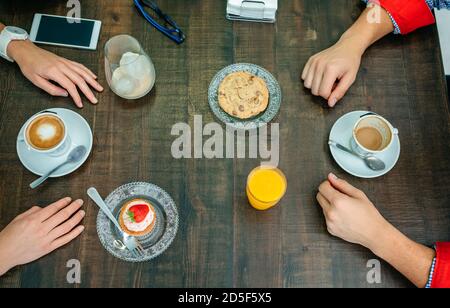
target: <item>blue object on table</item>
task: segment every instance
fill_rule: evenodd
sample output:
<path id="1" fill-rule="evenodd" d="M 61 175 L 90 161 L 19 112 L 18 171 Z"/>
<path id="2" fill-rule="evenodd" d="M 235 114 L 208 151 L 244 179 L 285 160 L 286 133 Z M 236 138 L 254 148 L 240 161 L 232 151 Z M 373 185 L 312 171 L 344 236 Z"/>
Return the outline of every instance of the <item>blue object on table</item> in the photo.
<path id="1" fill-rule="evenodd" d="M 186 37 L 185 35 L 172 18 L 163 12 L 161 10 L 154 1 L 146 0 L 134 0 L 134 4 L 145 19 L 158 30 L 178 44 L 184 43 Z M 151 16 L 145 9 L 146 6 L 152 9 L 157 16 L 164 21 L 164 25 L 162 25 Z"/>

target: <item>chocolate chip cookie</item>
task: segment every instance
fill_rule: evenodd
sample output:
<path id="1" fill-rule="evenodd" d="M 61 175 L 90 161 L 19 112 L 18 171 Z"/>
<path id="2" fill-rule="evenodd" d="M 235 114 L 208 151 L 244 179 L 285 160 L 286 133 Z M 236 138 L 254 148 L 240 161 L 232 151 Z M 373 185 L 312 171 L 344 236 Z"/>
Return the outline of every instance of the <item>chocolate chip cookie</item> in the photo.
<path id="1" fill-rule="evenodd" d="M 219 88 L 218 99 L 220 107 L 227 113 L 232 116 L 242 119 L 248 119 L 258 115 L 266 110 L 269 102 L 269 92 L 266 84 L 264 80 L 246 72 L 236 72 L 228 75 L 222 82 Z"/>

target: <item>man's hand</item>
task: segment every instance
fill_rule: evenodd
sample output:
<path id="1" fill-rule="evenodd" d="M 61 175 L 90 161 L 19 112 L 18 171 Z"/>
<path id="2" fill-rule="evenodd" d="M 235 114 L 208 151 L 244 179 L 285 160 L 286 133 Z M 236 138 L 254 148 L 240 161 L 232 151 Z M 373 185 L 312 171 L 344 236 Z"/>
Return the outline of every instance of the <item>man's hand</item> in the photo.
<path id="1" fill-rule="evenodd" d="M 34 207 L 15 218 L 4 230 L 0 232 L 0 276 L 13 267 L 34 261 L 62 246 L 70 242 L 83 232 L 84 227 L 78 225 L 85 216 L 85 212 L 80 209 L 83 203 L 82 199 L 71 203 L 71 198 L 64 198 L 44 208 Z"/>
<path id="2" fill-rule="evenodd" d="M 65 59 L 38 47 L 28 40 L 24 41 L 12 41 L 8 46 L 8 55 L 16 61 L 25 77 L 30 80 L 33 84 L 54 96 L 71 96 L 75 103 L 79 108 L 83 107 L 82 101 L 77 89 L 81 90 L 91 103 L 96 104 L 98 101 L 91 90 L 90 86 L 97 91 L 103 91 L 103 87 L 97 82 L 95 74 L 81 64 Z"/>

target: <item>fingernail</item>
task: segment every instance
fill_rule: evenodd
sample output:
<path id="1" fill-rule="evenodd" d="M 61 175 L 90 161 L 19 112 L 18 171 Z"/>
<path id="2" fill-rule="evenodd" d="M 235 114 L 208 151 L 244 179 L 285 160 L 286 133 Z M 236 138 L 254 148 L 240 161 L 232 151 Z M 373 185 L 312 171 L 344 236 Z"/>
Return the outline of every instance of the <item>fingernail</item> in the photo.
<path id="1" fill-rule="evenodd" d="M 83 218 L 86 214 L 85 211 L 81 210 L 83 211 L 80 211 L 80 214 Z"/>
<path id="2" fill-rule="evenodd" d="M 93 98 L 92 100 L 93 104 L 97 104 L 98 103 L 98 99 L 94 97 Z"/>
<path id="3" fill-rule="evenodd" d="M 337 100 L 338 99 L 334 98 L 332 99 L 331 99 L 330 103 L 330 107 L 334 107 L 336 105 L 337 101 Z"/>
<path id="4" fill-rule="evenodd" d="M 68 97 L 68 93 L 66 91 L 65 93 L 61 93 L 60 96 L 63 97 Z"/>
<path id="5" fill-rule="evenodd" d="M 335 174 L 331 173 L 330 172 L 329 177 L 335 180 L 339 179 L 338 178 Z"/>
<path id="6" fill-rule="evenodd" d="M 84 226 L 80 226 L 79 228 L 80 232 L 83 232 L 85 228 Z"/>
<path id="7" fill-rule="evenodd" d="M 85 202 L 81 199 L 78 199 L 76 202 L 81 205 L 85 204 L 83 203 Z"/>

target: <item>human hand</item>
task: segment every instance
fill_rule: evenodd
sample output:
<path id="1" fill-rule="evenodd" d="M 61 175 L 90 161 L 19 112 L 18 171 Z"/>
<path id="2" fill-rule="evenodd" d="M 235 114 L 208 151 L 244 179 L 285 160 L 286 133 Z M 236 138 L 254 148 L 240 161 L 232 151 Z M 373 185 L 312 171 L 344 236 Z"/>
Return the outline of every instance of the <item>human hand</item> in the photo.
<path id="1" fill-rule="evenodd" d="M 2 275 L 15 266 L 25 264 L 36 260 L 62 246 L 70 242 L 83 232 L 84 227 L 78 225 L 85 216 L 85 211 L 80 210 L 83 203 L 82 199 L 71 203 L 71 198 L 64 198 L 44 208 L 41 208 L 36 206 L 16 217 L 4 230 L 0 232 L 0 275 Z"/>
<path id="2" fill-rule="evenodd" d="M 332 235 L 352 243 L 363 245 L 373 251 L 379 235 L 385 231 L 391 229 L 389 224 L 381 215 L 365 194 L 342 179 L 338 179 L 335 175 L 330 174 L 327 181 L 323 182 L 320 186 L 316 198 L 323 210 L 326 221 L 328 232 Z"/>
<path id="3" fill-rule="evenodd" d="M 77 89 L 81 90 L 91 103 L 96 104 L 98 101 L 94 95 L 89 85 L 97 91 L 103 91 L 103 87 L 97 82 L 95 74 L 81 64 L 68 60 L 38 47 L 28 40 L 24 41 L 12 41 L 8 46 L 8 55 L 16 61 L 25 77 L 30 80 L 33 84 L 54 96 L 71 96 L 75 103 L 79 108 L 83 107 L 82 101 Z M 60 84 L 56 86 L 53 82 Z"/>
<path id="4" fill-rule="evenodd" d="M 316 96 L 320 96 L 327 100 L 330 107 L 334 107 L 338 101 L 342 99 L 355 80 L 361 63 L 361 59 L 364 52 L 365 48 L 360 46 L 360 41 L 352 37 L 343 36 L 335 45 L 311 57 L 306 64 L 303 70 L 301 77 L 306 88 L 311 89 L 312 94 Z"/>
<path id="5" fill-rule="evenodd" d="M 320 185 L 317 199 L 324 213 L 328 230 L 330 234 L 343 239 L 349 242 L 359 244 L 369 249 L 376 255 L 383 259 L 394 267 L 418 287 L 424 287 L 427 282 L 432 262 L 435 255 L 434 250 L 413 241 L 407 237 L 385 220 L 364 193 L 343 180 L 339 179 L 334 174 L 329 174 L 328 179 Z"/>
<path id="6" fill-rule="evenodd" d="M 394 26 L 388 12 L 376 4 L 370 4 L 363 12 L 354 24 L 345 32 L 337 43 L 331 47 L 311 57 L 307 63 L 302 73 L 305 88 L 311 89 L 313 95 L 320 96 L 328 100 L 328 106 L 333 107 L 346 93 L 355 80 L 361 63 L 361 59 L 366 49 L 376 41 L 383 37 L 394 30 Z M 372 22 L 376 16 L 378 22 Z"/>

